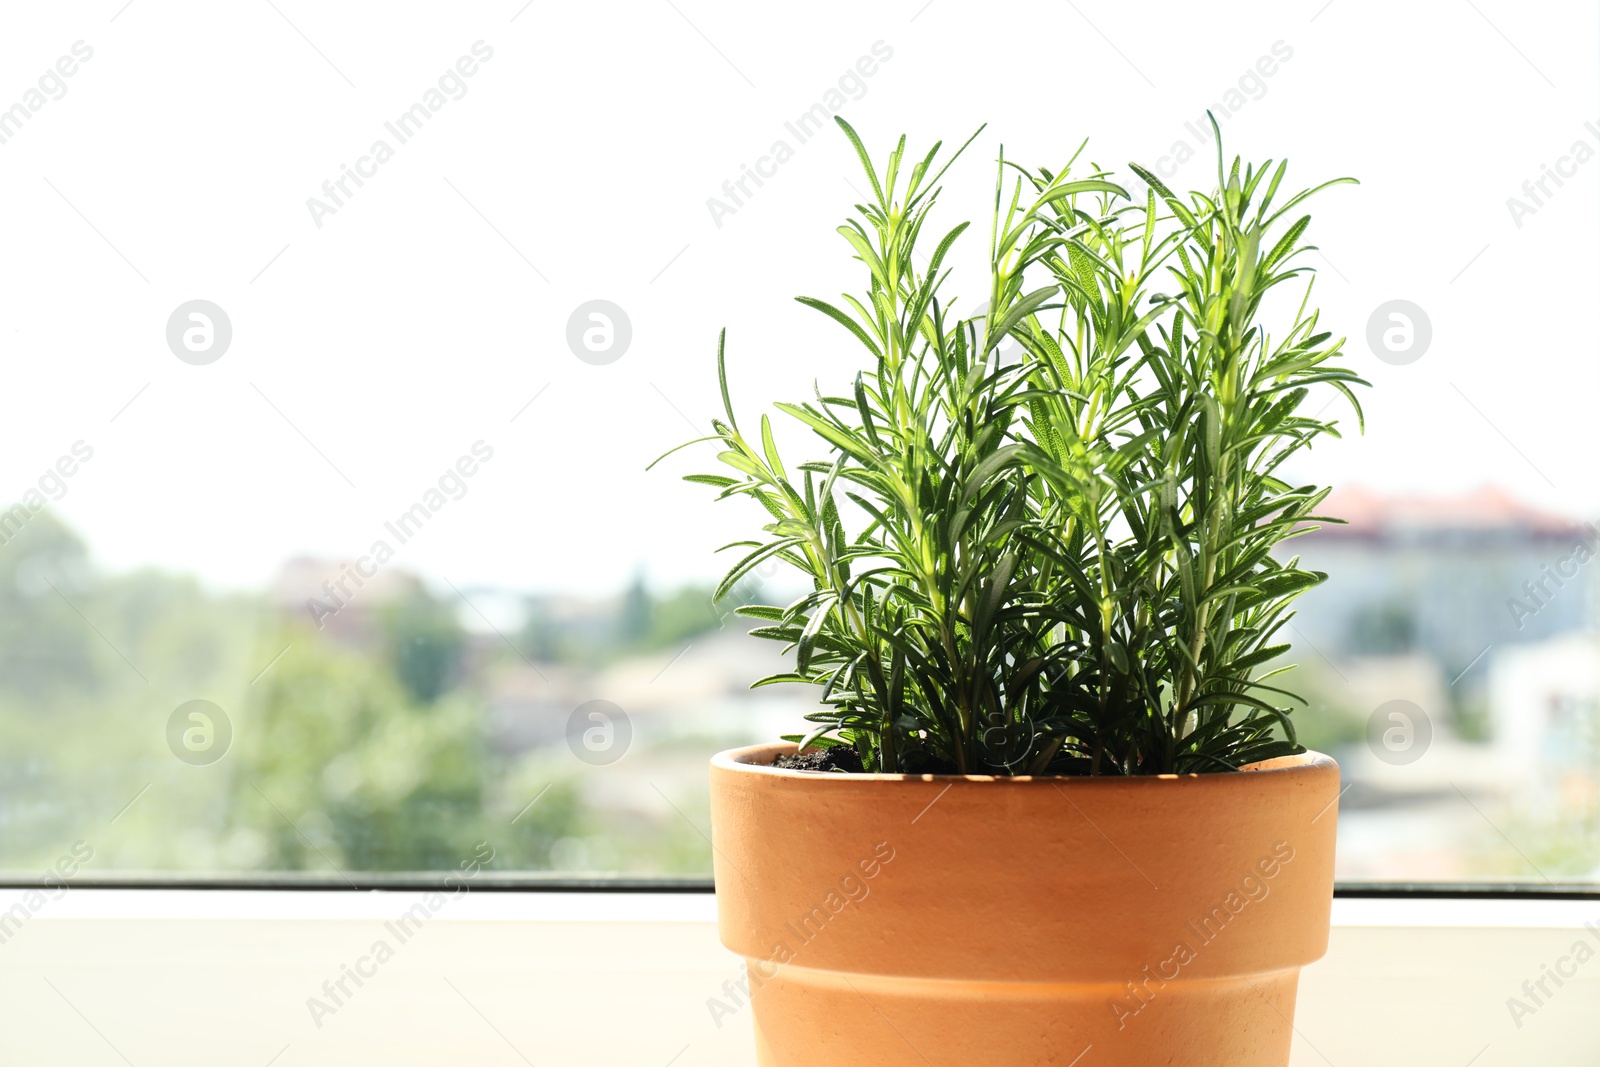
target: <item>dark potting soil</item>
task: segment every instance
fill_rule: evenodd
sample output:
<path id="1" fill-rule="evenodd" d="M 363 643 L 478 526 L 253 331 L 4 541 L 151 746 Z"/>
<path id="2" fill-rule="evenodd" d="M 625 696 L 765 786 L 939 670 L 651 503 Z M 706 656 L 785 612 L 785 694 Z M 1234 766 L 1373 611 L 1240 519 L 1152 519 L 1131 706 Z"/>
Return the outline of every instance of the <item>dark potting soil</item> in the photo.
<path id="1" fill-rule="evenodd" d="M 863 773 L 864 769 L 860 756 L 853 748 L 839 746 L 812 750 L 802 753 L 780 755 L 773 763 L 774 768 L 826 772 Z"/>

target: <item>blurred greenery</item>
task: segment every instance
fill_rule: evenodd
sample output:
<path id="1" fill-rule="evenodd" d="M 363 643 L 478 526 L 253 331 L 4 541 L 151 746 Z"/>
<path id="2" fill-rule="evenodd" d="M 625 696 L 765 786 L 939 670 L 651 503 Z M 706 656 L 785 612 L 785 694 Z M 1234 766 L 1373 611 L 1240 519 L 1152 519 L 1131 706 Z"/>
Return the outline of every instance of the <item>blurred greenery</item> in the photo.
<path id="1" fill-rule="evenodd" d="M 463 630 L 458 598 L 438 595 L 407 579 L 388 597 L 358 601 L 319 632 L 301 604 L 276 595 L 210 591 L 190 576 L 149 570 L 114 575 L 97 572 L 83 540 L 44 510 L 0 546 L 0 871 L 36 878 L 81 839 L 95 850 L 79 877 L 295 874 L 330 879 L 372 873 L 454 870 L 484 840 L 496 850 L 490 872 L 703 877 L 710 868 L 704 759 L 731 742 L 702 719 L 647 738 L 637 735 L 626 762 L 594 768 L 575 759 L 559 733 L 514 745 L 497 735 L 496 684 L 509 671 L 532 675 L 523 656 L 573 678 L 578 689 L 600 684 L 610 666 L 635 656 L 662 665 L 726 621 L 703 587 L 654 592 L 641 577 L 611 599 L 534 598 L 525 628 L 500 636 Z M 1561 747 L 1573 767 L 1557 803 L 1484 807 L 1522 851 L 1487 827 L 1460 851 L 1461 869 L 1478 877 L 1539 878 L 1595 877 L 1600 835 L 1600 798 L 1583 790 L 1600 764 L 1600 742 Z M 1355 691 L 1331 663 L 1305 649 L 1293 682 L 1311 703 L 1293 714 L 1302 742 L 1315 749 L 1359 758 L 1370 707 L 1353 705 Z M 232 746 L 218 762 L 196 767 L 176 759 L 165 738 L 174 709 L 193 698 L 215 702 L 232 721 Z M 1468 677 L 1452 690 L 1452 700 L 1482 721 L 1486 696 Z"/>
<path id="2" fill-rule="evenodd" d="M 1389 655 L 1408 652 L 1417 646 L 1417 624 L 1414 610 L 1406 604 L 1383 603 L 1367 606 L 1353 613 L 1344 642 L 1344 651 L 1353 655 Z"/>
<path id="3" fill-rule="evenodd" d="M 425 703 L 435 700 L 456 680 L 463 639 L 459 625 L 448 607 L 417 589 L 398 603 L 384 605 L 380 610 L 380 623 L 386 640 L 389 666 L 413 700 Z"/>
<path id="4" fill-rule="evenodd" d="M 705 873 L 710 849 L 695 829 L 664 805 L 659 820 L 599 811 L 584 801 L 584 775 L 605 772 L 574 761 L 561 739 L 520 753 L 500 749 L 491 738 L 486 677 L 521 654 L 501 644 L 468 671 L 468 640 L 454 606 L 420 587 L 370 606 L 367 626 L 317 630 L 302 611 L 262 596 L 209 592 L 191 577 L 148 570 L 113 576 L 96 574 L 83 541 L 46 511 L 38 513 L 0 549 L 0 869 L 25 875 L 44 869 L 81 839 L 96 850 L 85 877 L 121 872 L 314 872 L 333 877 L 356 872 L 451 871 L 484 840 L 495 848 L 494 871 L 586 870 L 649 875 Z M 640 580 L 611 615 L 584 627 L 528 628 L 529 654 L 592 661 L 663 647 L 718 625 L 705 590 L 684 590 L 656 602 Z M 198 697 L 222 707 L 232 726 L 232 747 L 214 764 L 181 763 L 167 747 L 167 719 L 180 704 Z M 704 796 L 674 800 L 705 806 Z"/>
<path id="5" fill-rule="evenodd" d="M 1302 656 L 1301 661 L 1291 673 L 1294 685 L 1306 703 L 1294 708 L 1291 715 L 1298 741 L 1307 748 L 1337 757 L 1341 749 L 1365 741 L 1366 712 L 1351 704 L 1348 697 L 1348 687 L 1341 684 L 1329 668 L 1313 662 L 1310 656 Z"/>
<path id="6" fill-rule="evenodd" d="M 530 603 L 528 617 L 518 642 L 533 658 L 573 663 L 592 668 L 630 656 L 677 648 L 693 638 L 733 623 L 746 630 L 749 626 L 732 614 L 736 607 L 754 602 L 757 587 L 753 584 L 736 589 L 720 602 L 713 602 L 711 586 L 686 585 L 660 598 L 649 591 L 640 575 L 635 577 L 624 593 L 617 614 L 610 616 L 573 618 L 558 601 L 536 600 Z"/>
<path id="7" fill-rule="evenodd" d="M 1552 811 L 1532 812 L 1511 804 L 1491 808 L 1493 818 L 1505 831 L 1505 837 L 1482 838 L 1470 855 L 1470 864 L 1487 878 L 1510 881 L 1546 879 L 1600 881 L 1600 797 L 1590 795 L 1568 798 Z"/>

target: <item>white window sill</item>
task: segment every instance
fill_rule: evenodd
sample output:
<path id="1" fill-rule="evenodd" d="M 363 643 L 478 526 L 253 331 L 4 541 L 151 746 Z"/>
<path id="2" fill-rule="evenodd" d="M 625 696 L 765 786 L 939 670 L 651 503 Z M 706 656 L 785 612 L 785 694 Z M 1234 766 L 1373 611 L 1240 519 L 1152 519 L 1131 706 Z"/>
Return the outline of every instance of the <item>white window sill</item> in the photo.
<path id="1" fill-rule="evenodd" d="M 77 889 L 44 904 L 0 945 L 0 1002 L 7 1004 L 7 1025 L 0 1029 L 0 1063 L 267 1066 L 460 1063 L 731 1067 L 753 1065 L 747 1009 L 714 1019 L 707 1000 L 731 1003 L 723 985 L 741 976 L 740 963 L 716 941 L 714 899 L 705 894 L 473 892 L 444 902 L 401 941 L 387 924 L 423 901 L 421 894 L 392 892 Z M 1600 1016 L 1600 929 L 1600 901 L 1528 900 L 1339 899 L 1329 955 L 1302 975 L 1294 1066 L 1590 1067 L 1594 1062 L 1594 1019 Z M 1597 952 L 1568 979 L 1517 1025 L 1506 1003 L 1555 965 L 1581 940 Z M 394 943 L 393 954 L 335 1004 L 323 988 L 369 954 L 378 938 Z M 0 915 L 25 898 L 17 890 L 0 890 Z M 314 1021 L 307 1001 L 313 996 L 335 1009 Z"/>

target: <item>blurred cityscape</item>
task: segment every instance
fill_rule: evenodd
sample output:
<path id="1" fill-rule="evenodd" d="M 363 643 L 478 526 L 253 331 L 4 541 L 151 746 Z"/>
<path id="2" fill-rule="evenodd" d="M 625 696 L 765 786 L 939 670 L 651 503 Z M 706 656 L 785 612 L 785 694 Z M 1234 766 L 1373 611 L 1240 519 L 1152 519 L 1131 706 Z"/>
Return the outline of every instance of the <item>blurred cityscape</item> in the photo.
<path id="1" fill-rule="evenodd" d="M 1529 509 L 1502 491 L 1484 488 L 1466 495 L 1433 498 L 1383 497 L 1354 488 L 1336 492 L 1320 510 L 1346 519 L 1290 542 L 1307 566 L 1327 572 L 1330 580 L 1305 596 L 1290 634 L 1311 706 L 1298 714 L 1304 743 L 1337 755 L 1348 788 L 1340 807 L 1339 877 L 1346 880 L 1407 881 L 1600 880 L 1600 837 L 1596 836 L 1597 787 L 1600 783 L 1600 645 L 1595 557 L 1600 531 L 1591 523 Z"/>
<path id="2" fill-rule="evenodd" d="M 45 511 L 4 534 L 0 575 L 0 869 L 25 878 L 45 869 L 80 839 L 95 849 L 83 877 L 450 871 L 488 840 L 497 873 L 706 878 L 710 871 L 705 762 L 713 751 L 799 729 L 811 695 L 798 687 L 747 688 L 783 663 L 778 647 L 758 640 L 704 588 L 654 589 L 643 574 L 615 594 L 575 597 L 430 583 L 396 565 L 291 559 L 264 594 L 214 593 L 183 574 L 96 572 L 87 544 Z M 1532 510 L 1496 489 L 1441 499 L 1391 498 L 1347 488 L 1322 509 L 1349 519 L 1289 543 L 1331 581 L 1307 595 L 1289 633 L 1300 668 L 1289 677 L 1310 703 L 1295 714 L 1302 742 L 1338 757 L 1347 787 L 1340 805 L 1339 878 L 1349 881 L 1600 881 L 1600 652 L 1593 525 Z M 174 711 L 190 700 L 210 701 L 228 725 L 215 753 L 181 751 L 189 720 Z"/>

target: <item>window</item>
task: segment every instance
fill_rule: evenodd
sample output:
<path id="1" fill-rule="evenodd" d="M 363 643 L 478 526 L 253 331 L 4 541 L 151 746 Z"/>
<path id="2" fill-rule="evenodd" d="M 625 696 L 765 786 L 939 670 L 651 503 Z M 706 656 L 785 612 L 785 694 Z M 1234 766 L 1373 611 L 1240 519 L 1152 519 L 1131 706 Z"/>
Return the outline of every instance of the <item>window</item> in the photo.
<path id="1" fill-rule="evenodd" d="M 1309 707 L 1297 715 L 1303 741 L 1336 754 L 1345 770 L 1339 877 L 1346 882 L 1574 884 L 1595 880 L 1600 794 L 1600 505 L 1588 443 L 1599 378 L 1588 314 L 1598 278 L 1595 14 L 1579 4 L 1539 13 L 1495 3 L 1442 12 L 1337 0 L 1319 7 L 1257 4 L 1226 20 L 1175 8 L 1152 35 L 1131 12 L 1049 5 L 993 24 L 935 5 L 773 24 L 743 8 L 643 6 L 627 19 L 586 7 L 444 11 L 380 20 L 357 10 L 185 9 L 144 1 L 99 13 L 38 8 L 5 16 L 0 183 L 8 211 L 0 336 L 11 388 L 0 461 L 0 613 L 0 868 L 7 877 L 352 884 L 486 870 L 501 878 L 704 879 L 710 874 L 705 765 L 712 751 L 793 730 L 809 703 L 804 691 L 744 688 L 779 660 L 729 613 L 732 602 L 786 592 L 775 571 L 713 604 L 717 545 L 740 537 L 754 517 L 677 480 L 711 461 L 690 451 L 646 473 L 655 456 L 701 432 L 717 407 L 714 344 L 726 325 L 732 388 L 747 404 L 849 379 L 856 352 L 791 296 L 852 287 L 857 273 L 832 229 L 860 198 L 852 153 L 821 115 L 842 113 L 874 143 L 957 141 L 991 122 L 947 180 L 944 220 L 983 217 L 1002 140 L 1010 157 L 1056 164 L 1088 136 L 1090 159 L 1143 162 L 1171 181 L 1205 187 L 1213 168 L 1209 107 L 1231 155 L 1287 157 L 1301 180 L 1359 176 L 1315 206 L 1317 301 L 1368 379 L 1367 432 L 1321 448 L 1292 474 L 1339 486 L 1328 509 L 1351 520 L 1296 542 L 1331 581 L 1306 596 L 1292 636 Z M 1061 70 L 1006 61 L 1019 27 L 1062 41 Z M 975 226 L 953 290 L 971 292 L 982 258 Z"/>

